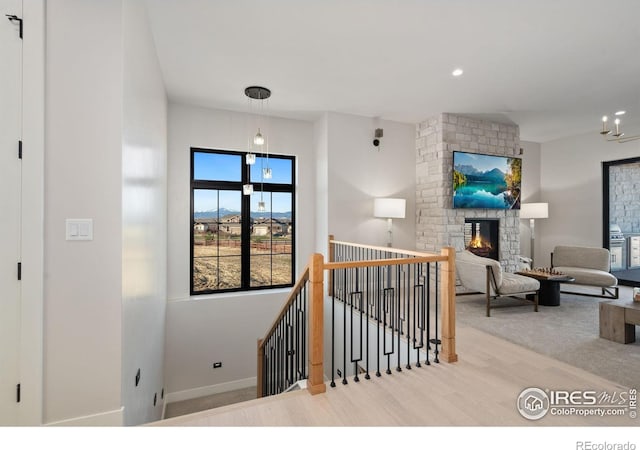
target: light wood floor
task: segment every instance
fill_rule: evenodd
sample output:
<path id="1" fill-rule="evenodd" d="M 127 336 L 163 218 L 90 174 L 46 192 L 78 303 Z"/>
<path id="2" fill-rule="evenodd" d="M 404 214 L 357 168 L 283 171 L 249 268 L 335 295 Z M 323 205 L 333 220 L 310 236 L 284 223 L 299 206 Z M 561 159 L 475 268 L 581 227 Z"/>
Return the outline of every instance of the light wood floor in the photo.
<path id="1" fill-rule="evenodd" d="M 627 388 L 561 362 L 536 353 L 472 328 L 459 326 L 457 332 L 459 362 L 452 364 L 442 363 L 362 381 L 332 388 L 328 386 L 325 394 L 312 396 L 306 391 L 297 391 L 263 399 L 258 399 L 152 423 L 147 426 L 425 426 L 630 426 L 640 426 L 640 419 L 631 419 L 627 416 L 614 417 L 553 416 L 549 414 L 536 422 L 522 418 L 516 408 L 517 396 L 527 387 L 576 390 L 583 389 L 612 392 L 621 392 Z"/>

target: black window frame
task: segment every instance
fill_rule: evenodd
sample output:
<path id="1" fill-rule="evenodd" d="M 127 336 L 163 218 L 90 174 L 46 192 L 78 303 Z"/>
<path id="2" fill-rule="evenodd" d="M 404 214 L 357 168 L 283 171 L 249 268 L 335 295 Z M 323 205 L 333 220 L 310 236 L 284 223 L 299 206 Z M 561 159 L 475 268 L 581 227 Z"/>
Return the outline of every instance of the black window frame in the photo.
<path id="1" fill-rule="evenodd" d="M 259 184 L 250 182 L 251 166 L 244 163 L 247 152 L 196 147 L 191 147 L 190 157 L 190 296 L 233 292 L 254 291 L 292 287 L 295 283 L 296 253 L 296 182 L 295 175 L 296 157 L 292 155 L 268 154 L 269 159 L 285 159 L 291 161 L 291 184 L 263 182 Z M 213 190 L 240 191 L 241 198 L 241 286 L 236 288 L 198 290 L 194 290 L 194 229 L 196 221 L 194 217 L 194 190 Z M 284 284 L 273 284 L 266 286 L 251 286 L 251 195 L 243 195 L 243 187 L 247 184 L 254 184 L 254 195 L 261 190 L 265 193 L 291 193 L 291 282 Z M 224 181 L 198 180 L 194 179 L 194 161 L 196 153 L 206 153 L 232 155 L 240 156 L 241 181 Z M 266 156 L 257 153 L 257 157 Z"/>

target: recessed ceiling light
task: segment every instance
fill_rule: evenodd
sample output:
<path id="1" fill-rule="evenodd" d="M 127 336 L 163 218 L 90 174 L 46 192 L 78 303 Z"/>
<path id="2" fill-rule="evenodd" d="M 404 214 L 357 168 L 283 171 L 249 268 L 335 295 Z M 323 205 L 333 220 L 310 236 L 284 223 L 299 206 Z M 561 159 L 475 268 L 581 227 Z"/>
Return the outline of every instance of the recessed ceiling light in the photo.
<path id="1" fill-rule="evenodd" d="M 458 68 L 454 70 L 453 70 L 452 74 L 454 77 L 458 77 L 462 75 L 463 74 L 463 70 L 459 68 Z"/>
<path id="2" fill-rule="evenodd" d="M 622 110 L 620 111 L 615 112 L 616 117 L 617 116 L 622 115 L 626 113 L 626 111 Z"/>

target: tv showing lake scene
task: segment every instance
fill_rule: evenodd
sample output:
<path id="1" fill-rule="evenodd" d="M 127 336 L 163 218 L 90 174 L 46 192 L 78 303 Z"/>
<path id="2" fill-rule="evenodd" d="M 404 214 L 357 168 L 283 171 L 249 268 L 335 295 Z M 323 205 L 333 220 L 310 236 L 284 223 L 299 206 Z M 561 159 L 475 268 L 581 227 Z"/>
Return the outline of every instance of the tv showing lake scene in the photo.
<path id="1" fill-rule="evenodd" d="M 453 156 L 453 208 L 505 209 L 520 209 L 521 177 L 522 160 L 519 158 L 480 154 L 454 151 Z"/>

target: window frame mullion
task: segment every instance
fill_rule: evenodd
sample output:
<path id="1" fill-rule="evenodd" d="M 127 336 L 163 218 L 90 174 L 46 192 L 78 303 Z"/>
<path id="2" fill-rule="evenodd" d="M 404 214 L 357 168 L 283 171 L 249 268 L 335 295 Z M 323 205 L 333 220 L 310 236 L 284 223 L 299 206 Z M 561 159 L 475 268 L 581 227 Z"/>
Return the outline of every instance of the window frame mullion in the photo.
<path id="1" fill-rule="evenodd" d="M 242 290 L 248 290 L 250 287 L 250 275 L 251 271 L 250 264 L 250 255 L 251 219 L 250 215 L 251 203 L 251 195 L 245 195 L 242 191 L 241 210 L 241 284 Z M 250 166 L 244 163 L 244 160 L 241 160 L 242 167 L 241 171 L 242 175 L 242 185 L 250 184 Z"/>

